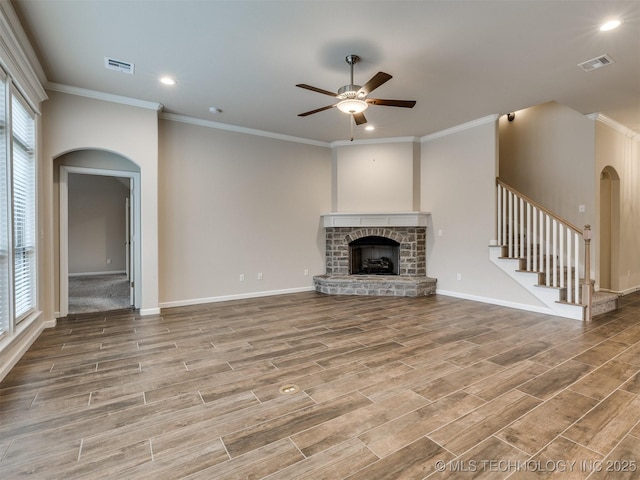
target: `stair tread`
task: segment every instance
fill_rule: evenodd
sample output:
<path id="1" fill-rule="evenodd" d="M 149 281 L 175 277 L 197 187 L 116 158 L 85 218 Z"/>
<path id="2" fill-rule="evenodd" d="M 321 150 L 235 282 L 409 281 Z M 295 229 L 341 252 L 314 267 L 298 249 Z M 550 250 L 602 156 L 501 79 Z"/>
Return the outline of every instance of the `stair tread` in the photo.
<path id="1" fill-rule="evenodd" d="M 597 302 L 604 302 L 614 300 L 619 298 L 621 294 L 610 292 L 594 291 L 592 297 L 592 303 Z"/>
<path id="2" fill-rule="evenodd" d="M 590 283 L 592 292 L 590 310 L 584 303 L 569 301 L 568 297 L 581 299 L 585 285 L 583 278 L 575 279 L 577 266 L 573 265 L 565 265 L 561 266 L 555 262 L 555 258 L 548 264 L 548 254 L 538 255 L 535 263 L 520 255 L 520 251 L 516 249 L 509 255 L 502 245 L 490 245 L 494 247 L 504 248 L 500 251 L 493 250 L 497 255 L 493 256 L 494 261 L 501 260 L 519 261 L 517 264 L 503 262 L 503 270 L 517 274 L 515 278 L 528 288 L 539 287 L 548 291 L 557 291 L 559 299 L 553 300 L 554 294 L 544 292 L 539 290 L 540 295 L 531 290 L 533 294 L 544 301 L 562 305 L 562 309 L 566 306 L 575 306 L 589 312 L 591 317 L 601 314 L 617 310 L 619 295 L 611 292 L 598 292 L 594 291 L 595 280 L 591 279 Z M 538 279 L 521 275 L 523 273 L 530 273 L 538 275 Z M 552 281 L 557 280 L 557 285 L 546 285 L 547 278 Z M 544 270 L 531 269 L 526 267 L 539 267 Z M 564 317 L 564 310 L 556 311 L 561 312 Z M 555 312 L 554 307 L 547 303 Z M 575 318 L 569 313 L 569 318 Z M 558 286 L 561 281 L 563 286 Z"/>

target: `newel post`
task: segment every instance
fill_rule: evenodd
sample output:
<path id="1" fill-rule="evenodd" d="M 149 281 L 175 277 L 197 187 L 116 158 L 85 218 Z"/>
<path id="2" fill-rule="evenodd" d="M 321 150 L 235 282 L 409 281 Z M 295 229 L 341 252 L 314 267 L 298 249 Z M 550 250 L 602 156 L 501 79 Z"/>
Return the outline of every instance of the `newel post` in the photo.
<path id="1" fill-rule="evenodd" d="M 591 225 L 585 225 L 583 232 L 583 236 L 585 247 L 585 259 L 584 266 L 585 270 L 584 277 L 584 281 L 582 285 L 582 303 L 586 306 L 585 311 L 585 320 L 590 321 L 592 317 L 592 287 L 590 275 L 590 253 L 591 231 Z"/>

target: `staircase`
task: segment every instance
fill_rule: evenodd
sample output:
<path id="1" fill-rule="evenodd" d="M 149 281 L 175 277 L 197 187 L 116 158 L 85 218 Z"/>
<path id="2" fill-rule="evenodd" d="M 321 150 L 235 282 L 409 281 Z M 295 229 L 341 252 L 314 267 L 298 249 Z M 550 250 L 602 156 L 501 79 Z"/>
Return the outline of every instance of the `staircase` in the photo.
<path id="1" fill-rule="evenodd" d="M 584 271 L 590 276 L 590 247 L 591 231 L 588 225 L 581 230 L 497 179 L 497 244 L 490 247 L 490 260 L 542 302 L 552 314 L 568 318 L 589 321 L 595 315 L 618 309 L 618 295 L 593 291 L 593 280 L 585 280 Z"/>

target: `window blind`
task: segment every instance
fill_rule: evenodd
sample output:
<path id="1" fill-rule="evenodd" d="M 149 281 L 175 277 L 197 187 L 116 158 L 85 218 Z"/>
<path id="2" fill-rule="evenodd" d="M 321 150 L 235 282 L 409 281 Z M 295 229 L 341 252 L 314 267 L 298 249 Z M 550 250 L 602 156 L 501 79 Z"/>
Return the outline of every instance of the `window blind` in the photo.
<path id="1" fill-rule="evenodd" d="M 16 324 L 35 309 L 35 276 L 36 272 L 35 203 L 36 190 L 35 163 L 35 120 L 31 113 L 18 96 L 14 94 L 11 98 L 12 174 L 13 242 L 14 270 L 13 274 L 14 298 L 14 313 Z"/>

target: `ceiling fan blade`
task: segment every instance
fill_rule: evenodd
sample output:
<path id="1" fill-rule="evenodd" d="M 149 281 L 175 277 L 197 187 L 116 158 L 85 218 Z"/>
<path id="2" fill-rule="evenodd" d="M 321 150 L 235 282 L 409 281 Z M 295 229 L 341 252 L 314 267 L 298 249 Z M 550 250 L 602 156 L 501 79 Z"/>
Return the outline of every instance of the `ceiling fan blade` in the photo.
<path id="1" fill-rule="evenodd" d="M 370 99 L 366 99 L 366 103 L 374 105 L 389 106 L 408 108 L 413 108 L 417 101 L 400 100 L 376 99 L 368 98 Z"/>
<path id="2" fill-rule="evenodd" d="M 356 125 L 361 125 L 367 123 L 367 121 L 363 113 L 354 113 L 356 114 L 352 114 Z"/>
<path id="3" fill-rule="evenodd" d="M 313 91 L 319 93 L 334 97 L 337 97 L 337 93 L 332 92 L 322 89 L 305 84 L 298 84 L 295 86 L 305 89 Z"/>
<path id="4" fill-rule="evenodd" d="M 298 115 L 298 116 L 303 117 L 320 112 L 334 107 L 338 104 L 332 104 L 334 105 L 330 105 L 323 107 L 310 111 L 299 114 Z"/>
<path id="5" fill-rule="evenodd" d="M 371 92 L 392 78 L 392 76 L 384 72 L 379 72 L 373 76 L 367 83 L 360 88 L 359 93 L 369 94 Z"/>

